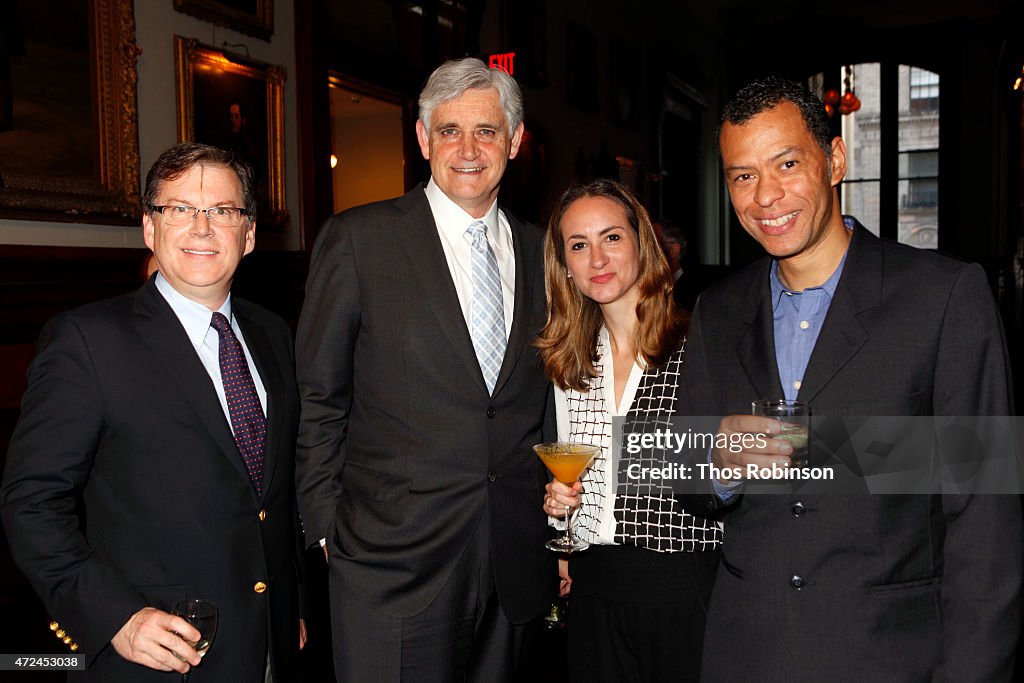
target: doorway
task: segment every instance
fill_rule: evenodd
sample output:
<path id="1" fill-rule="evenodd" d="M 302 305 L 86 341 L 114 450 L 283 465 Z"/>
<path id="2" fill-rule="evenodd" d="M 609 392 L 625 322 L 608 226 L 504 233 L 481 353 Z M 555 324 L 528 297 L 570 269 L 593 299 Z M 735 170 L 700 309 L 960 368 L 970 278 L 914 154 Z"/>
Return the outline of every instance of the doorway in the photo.
<path id="1" fill-rule="evenodd" d="M 329 79 L 331 126 L 331 151 L 330 162 L 332 171 L 333 209 L 335 213 L 370 202 L 401 196 L 406 190 L 405 168 L 404 109 L 401 97 L 382 91 L 361 86 L 340 76 L 332 74 Z"/>

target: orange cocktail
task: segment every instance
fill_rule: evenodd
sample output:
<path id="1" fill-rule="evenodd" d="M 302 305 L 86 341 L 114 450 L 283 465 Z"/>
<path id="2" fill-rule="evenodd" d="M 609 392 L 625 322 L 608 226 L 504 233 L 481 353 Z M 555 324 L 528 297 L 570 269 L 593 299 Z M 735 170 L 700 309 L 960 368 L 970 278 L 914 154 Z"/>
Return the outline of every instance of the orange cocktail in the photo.
<path id="1" fill-rule="evenodd" d="M 561 442 L 537 444 L 533 449 L 556 479 L 567 486 L 572 486 L 579 478 L 600 451 L 600 447 L 584 444 Z M 566 531 L 564 536 L 550 541 L 545 546 L 554 551 L 571 553 L 588 548 L 589 542 L 573 538 L 571 531 L 570 507 L 566 506 Z"/>
<path id="2" fill-rule="evenodd" d="M 541 444 L 533 448 L 555 478 L 562 483 L 570 486 L 577 481 L 582 473 L 593 460 L 599 451 L 598 447 L 583 444 L 561 443 Z"/>

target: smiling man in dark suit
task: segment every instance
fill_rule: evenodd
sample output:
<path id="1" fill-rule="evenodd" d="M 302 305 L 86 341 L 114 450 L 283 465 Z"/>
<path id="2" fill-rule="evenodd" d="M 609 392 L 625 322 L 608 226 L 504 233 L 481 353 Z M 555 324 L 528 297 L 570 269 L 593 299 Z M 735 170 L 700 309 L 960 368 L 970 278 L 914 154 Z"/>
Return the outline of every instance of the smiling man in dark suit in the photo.
<path id="1" fill-rule="evenodd" d="M 753 400 L 787 398 L 808 402 L 815 417 L 1012 415 L 1006 350 L 995 306 L 981 267 L 876 238 L 863 225 L 841 215 L 837 188 L 846 171 L 846 148 L 840 137 L 832 138 L 822 103 L 798 84 L 771 78 L 744 87 L 726 106 L 719 140 L 726 185 L 741 225 L 768 252 L 765 258 L 703 293 L 696 306 L 687 345 L 686 373 L 690 410 L 695 415 L 726 415 L 719 428 L 730 437 L 765 433 L 775 423 L 749 414 Z M 734 488 L 717 485 L 727 504 L 723 561 L 710 604 L 702 673 L 708 681 L 1011 681 L 1021 574 L 1021 518 L 1016 495 L 811 495 L 796 489 L 775 495 L 744 493 L 749 482 Z M 788 464 L 792 448 L 782 439 L 768 439 L 742 452 L 716 451 L 713 458 L 718 466 Z"/>
<path id="2" fill-rule="evenodd" d="M 542 441 L 549 387 L 530 343 L 546 319 L 540 232 L 498 207 L 498 189 L 508 160 L 516 155 L 523 133 L 521 93 L 513 78 L 473 58 L 445 63 L 433 73 L 421 95 L 417 134 L 421 151 L 430 164 L 431 180 L 399 198 L 352 209 L 329 219 L 316 242 L 297 339 L 297 363 L 302 405 L 297 475 L 300 505 L 308 543 L 323 540 L 328 555 L 336 674 L 342 681 L 504 681 L 516 676 L 528 622 L 543 611 L 556 570 L 543 545 L 548 534 L 541 506 L 546 475 L 531 446 Z"/>
<path id="3" fill-rule="evenodd" d="M 133 682 L 177 680 L 178 676 L 160 672 L 191 672 L 191 681 L 295 681 L 297 652 L 304 635 L 298 612 L 298 572 L 302 550 L 294 493 L 294 447 L 299 416 L 290 331 L 278 316 L 229 294 L 235 269 L 255 244 L 255 205 L 251 171 L 225 150 L 182 142 L 160 155 L 149 174 L 143 199 L 145 244 L 153 251 L 159 270 L 138 292 L 63 313 L 44 327 L 10 448 L 0 499 L 4 522 L 14 557 L 59 625 L 86 658 L 87 669 L 72 680 Z M 213 644 L 202 660 L 189 645 L 200 633 L 169 610 L 186 597 L 207 599 L 219 607 L 219 624 Z"/>

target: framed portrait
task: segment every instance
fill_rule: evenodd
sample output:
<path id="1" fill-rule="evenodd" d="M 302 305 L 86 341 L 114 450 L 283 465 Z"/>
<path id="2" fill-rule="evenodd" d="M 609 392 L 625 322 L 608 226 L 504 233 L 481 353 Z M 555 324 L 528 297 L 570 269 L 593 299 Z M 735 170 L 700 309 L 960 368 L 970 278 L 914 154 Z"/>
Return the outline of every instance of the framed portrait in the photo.
<path id="1" fill-rule="evenodd" d="M 85 0 L 73 3 L 43 0 L 28 2 L 0 2 L 0 218 L 108 224 L 135 224 L 140 217 L 136 47 L 133 0 Z"/>
<path id="2" fill-rule="evenodd" d="M 258 208 L 257 223 L 263 227 L 285 228 L 289 221 L 286 205 L 284 158 L 283 90 L 286 74 L 284 67 L 267 64 L 202 44 L 195 40 L 175 35 L 175 48 L 178 138 L 231 149 L 238 158 L 250 164 L 254 172 Z"/>
<path id="3" fill-rule="evenodd" d="M 268 41 L 273 34 L 273 0 L 174 0 L 174 8 L 179 11 L 230 29 Z"/>

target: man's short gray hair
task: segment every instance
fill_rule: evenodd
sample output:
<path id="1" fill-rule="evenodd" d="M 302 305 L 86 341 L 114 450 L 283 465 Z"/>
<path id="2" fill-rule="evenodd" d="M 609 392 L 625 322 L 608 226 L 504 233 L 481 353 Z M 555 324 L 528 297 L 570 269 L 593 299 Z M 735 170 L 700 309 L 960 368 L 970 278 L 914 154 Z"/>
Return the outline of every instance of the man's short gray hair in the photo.
<path id="1" fill-rule="evenodd" d="M 524 114 L 522 93 L 516 81 L 504 71 L 486 66 L 481 60 L 473 58 L 446 61 L 432 73 L 420 95 L 419 102 L 419 119 L 429 132 L 431 115 L 435 107 L 445 102 L 458 98 L 467 90 L 493 88 L 497 90 L 502 108 L 509 125 L 510 137 L 523 120 Z"/>

